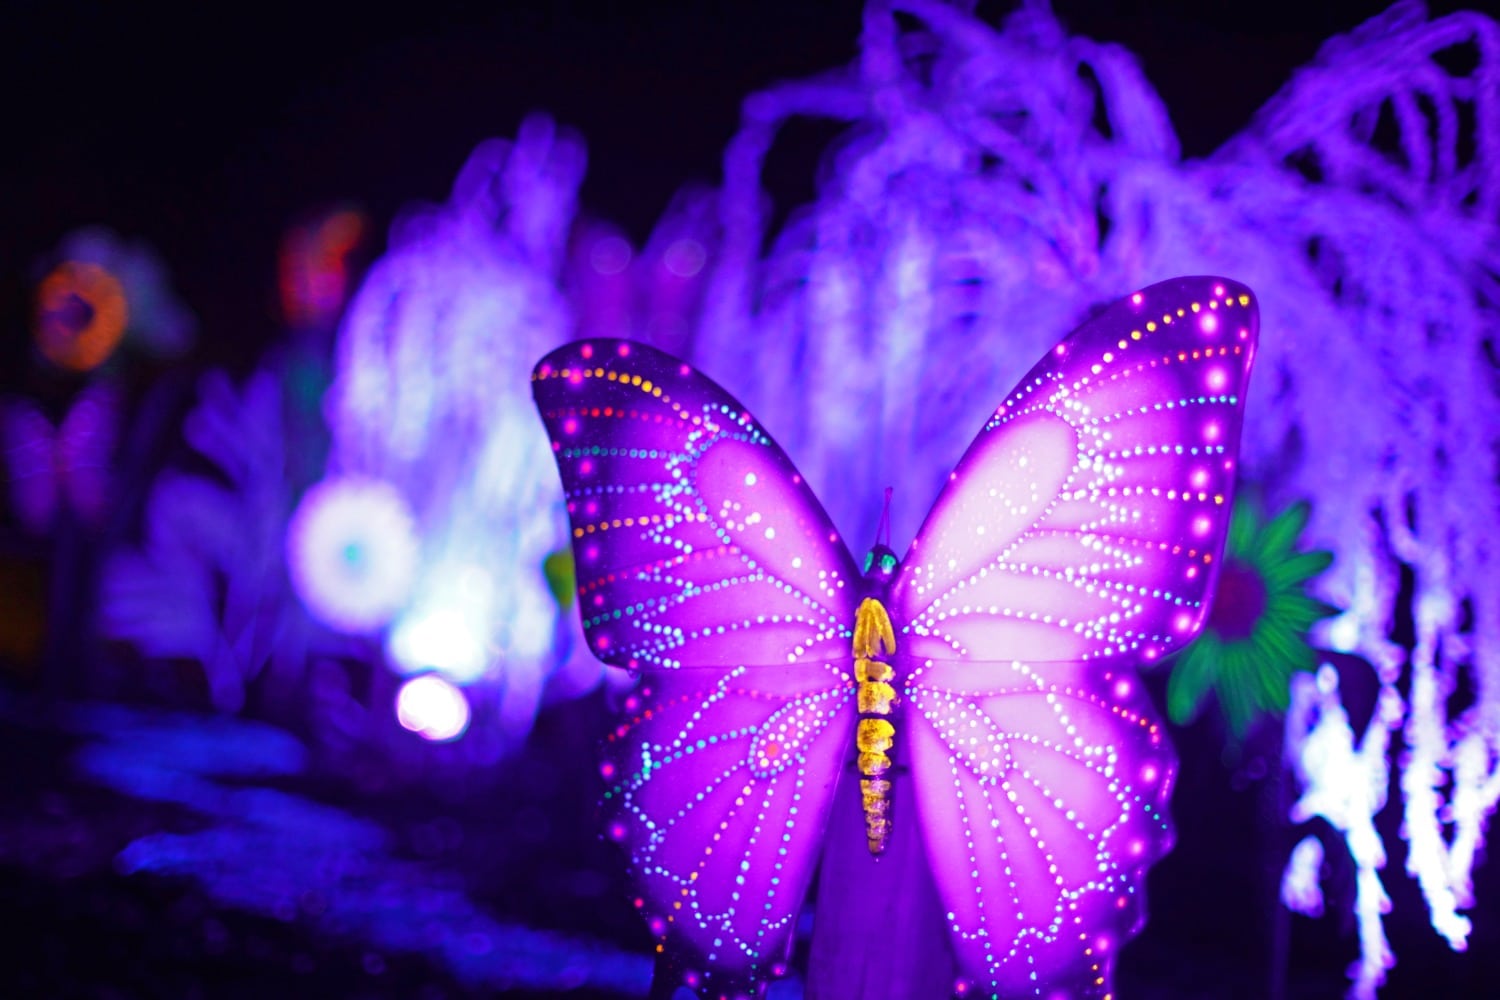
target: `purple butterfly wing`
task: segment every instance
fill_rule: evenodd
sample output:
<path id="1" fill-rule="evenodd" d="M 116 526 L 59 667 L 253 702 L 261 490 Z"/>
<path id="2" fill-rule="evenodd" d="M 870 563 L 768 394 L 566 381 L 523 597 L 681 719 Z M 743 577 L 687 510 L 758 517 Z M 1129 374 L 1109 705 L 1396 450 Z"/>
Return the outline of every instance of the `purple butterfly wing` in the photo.
<path id="1" fill-rule="evenodd" d="M 1144 871 L 1172 845 L 1166 808 L 1176 760 L 1134 669 L 1188 642 L 1201 627 L 1227 530 L 1244 397 L 1258 327 L 1256 302 L 1245 286 L 1220 278 L 1180 278 L 1153 286 L 1107 308 L 1058 345 L 1007 397 L 964 456 L 905 558 L 892 592 L 912 770 L 924 835 L 961 969 L 985 990 L 1007 996 L 1106 995 L 1113 956 L 1143 920 Z"/>
<path id="2" fill-rule="evenodd" d="M 595 340 L 567 345 L 544 358 L 533 374 L 533 393 L 551 439 L 565 490 L 577 572 L 578 601 L 589 646 L 600 659 L 643 675 L 605 749 L 607 832 L 627 846 L 646 915 L 671 973 L 708 995 L 755 994 L 782 961 L 816 861 L 830 800 L 849 747 L 855 714 L 849 652 L 857 576 L 852 560 L 817 501 L 788 459 L 738 402 L 711 381 L 669 355 L 627 341 Z"/>
<path id="3" fill-rule="evenodd" d="M 9 483 L 10 505 L 16 519 L 27 532 L 38 535 L 47 533 L 52 526 L 58 505 L 59 479 L 56 451 L 56 432 L 47 417 L 30 400 L 0 400 L 0 432 L 3 436 L 6 477 Z"/>
<path id="4" fill-rule="evenodd" d="M 59 427 L 57 445 L 59 463 L 63 476 L 62 481 L 74 510 L 85 524 L 97 525 L 103 519 L 112 498 L 111 458 L 115 448 L 121 404 L 119 391 L 107 382 L 97 381 L 80 393 Z"/>

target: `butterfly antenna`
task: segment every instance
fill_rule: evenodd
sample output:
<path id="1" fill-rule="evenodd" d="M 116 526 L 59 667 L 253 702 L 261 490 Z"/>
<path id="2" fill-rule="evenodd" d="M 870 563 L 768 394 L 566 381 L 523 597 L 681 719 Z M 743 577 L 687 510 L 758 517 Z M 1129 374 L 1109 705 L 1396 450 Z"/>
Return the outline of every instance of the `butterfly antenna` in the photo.
<path id="1" fill-rule="evenodd" d="M 889 547 L 890 537 L 890 509 L 893 492 L 893 487 L 887 486 L 884 491 L 884 498 L 882 514 L 877 529 L 876 543 Z"/>

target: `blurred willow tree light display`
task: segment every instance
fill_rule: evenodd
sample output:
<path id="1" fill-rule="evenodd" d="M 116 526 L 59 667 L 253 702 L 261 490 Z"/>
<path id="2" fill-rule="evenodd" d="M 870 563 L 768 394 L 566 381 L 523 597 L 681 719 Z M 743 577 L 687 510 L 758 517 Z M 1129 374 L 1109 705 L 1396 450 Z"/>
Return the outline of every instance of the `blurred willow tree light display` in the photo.
<path id="1" fill-rule="evenodd" d="M 640 254 L 609 224 L 578 221 L 576 200 L 586 158 L 581 140 L 540 115 L 524 121 L 515 141 L 488 140 L 471 153 L 445 205 L 411 208 L 394 224 L 388 252 L 372 268 L 339 328 L 335 378 L 324 405 L 334 440 L 326 477 L 312 492 L 384 491 L 410 510 L 418 548 L 412 580 L 380 579 L 386 570 L 405 563 L 372 511 L 356 520 L 371 529 L 358 540 L 324 517 L 331 530 L 289 538 L 289 555 L 299 577 L 368 580 L 359 590 L 384 599 L 401 589 L 403 596 L 373 628 L 382 634 L 389 662 L 401 674 L 437 673 L 461 688 L 479 685 L 497 698 L 499 727 L 512 744 L 524 738 L 544 697 L 582 694 L 600 681 L 600 665 L 583 649 L 573 599 L 566 525 L 546 438 L 532 411 L 527 378 L 536 358 L 583 330 L 639 337 L 670 346 L 680 346 L 700 308 L 704 272 L 718 231 L 710 194 L 685 189 L 669 205 Z M 337 613 L 329 625 L 346 630 L 361 614 Z M 358 566 L 339 554 L 373 557 Z M 308 607 L 319 608 L 320 598 L 308 590 Z"/>
<path id="2" fill-rule="evenodd" d="M 527 375 L 536 357 L 568 338 L 573 328 L 572 308 L 559 290 L 585 157 L 581 141 L 540 116 L 526 120 L 514 142 L 493 139 L 477 147 L 460 173 L 448 204 L 410 209 L 394 224 L 388 252 L 375 264 L 351 303 L 337 337 L 335 379 L 324 404 L 334 441 L 321 490 L 333 496 L 340 481 L 392 497 L 411 512 L 417 549 L 410 581 L 387 577 L 408 563 L 405 553 L 391 550 L 376 513 L 362 519 L 369 537 L 343 539 L 338 524 L 290 540 L 291 558 L 310 580 L 323 563 L 387 584 L 364 589 L 389 607 L 378 620 L 390 664 L 403 675 L 434 671 L 459 686 L 482 685 L 496 691 L 500 728 L 512 743 L 524 738 L 546 691 L 578 694 L 599 681 L 599 664 L 575 653 L 576 615 L 564 614 L 546 579 L 546 559 L 566 544 L 565 524 L 544 434 L 531 413 Z M 372 560 L 357 566 L 339 555 L 357 551 Z"/>

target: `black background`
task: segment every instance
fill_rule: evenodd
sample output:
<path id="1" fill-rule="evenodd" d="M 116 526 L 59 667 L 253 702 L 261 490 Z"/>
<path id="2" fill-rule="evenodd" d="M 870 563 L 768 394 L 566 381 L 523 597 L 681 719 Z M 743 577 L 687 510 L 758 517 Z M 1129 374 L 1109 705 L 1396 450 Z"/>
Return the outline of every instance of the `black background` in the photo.
<path id="1" fill-rule="evenodd" d="M 27 298 L 39 261 L 74 227 L 100 223 L 153 244 L 168 263 L 178 292 L 200 319 L 200 360 L 246 366 L 276 329 L 274 266 L 277 240 L 290 221 L 335 201 L 350 200 L 371 212 L 381 242 L 394 211 L 411 200 L 441 201 L 469 151 L 486 136 L 512 136 L 524 113 L 540 108 L 583 134 L 589 149 L 583 207 L 643 238 L 675 189 L 690 181 L 714 183 L 744 97 L 767 84 L 843 65 L 856 55 L 862 5 L 850 0 L 610 3 L 569 0 L 463 4 L 444 0 L 399 5 L 129 4 L 12 0 L 0 18 L 0 359 L 12 374 L 25 358 Z M 1187 156 L 1204 156 L 1236 132 L 1324 41 L 1384 9 L 1381 0 L 1343 0 L 1282 8 L 1172 0 L 1112 4 L 1061 0 L 1053 6 L 1071 31 L 1131 49 L 1166 102 Z M 817 155 L 832 132 L 811 124 L 787 129 L 772 152 L 766 179 L 780 210 L 811 199 Z M 982 3 L 978 13 L 997 24 L 1011 6 Z"/>

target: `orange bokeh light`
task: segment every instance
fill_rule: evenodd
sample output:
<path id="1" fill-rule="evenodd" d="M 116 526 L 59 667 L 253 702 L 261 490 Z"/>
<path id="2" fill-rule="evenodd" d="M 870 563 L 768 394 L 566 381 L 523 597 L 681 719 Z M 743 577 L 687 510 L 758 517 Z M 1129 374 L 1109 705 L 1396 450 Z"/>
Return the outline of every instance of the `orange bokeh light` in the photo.
<path id="1" fill-rule="evenodd" d="M 348 293 L 350 259 L 365 237 L 368 229 L 367 219 L 359 210 L 344 209 L 332 213 L 314 223 L 291 230 L 283 241 L 279 262 L 279 281 L 283 312 L 292 326 L 323 325 L 333 322 Z"/>
<path id="2" fill-rule="evenodd" d="M 105 361 L 117 347 L 127 327 L 129 311 L 123 284 L 100 265 L 75 261 L 67 261 L 54 268 L 37 287 L 34 334 L 38 348 L 46 358 L 61 367 L 80 372 L 91 370 Z"/>

